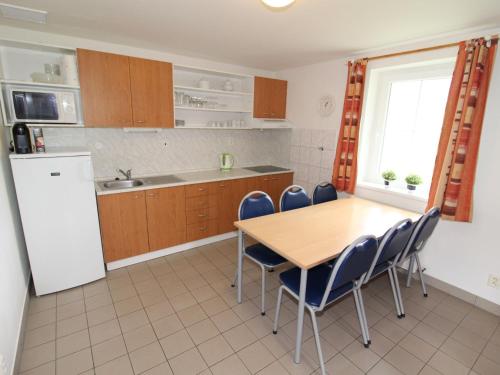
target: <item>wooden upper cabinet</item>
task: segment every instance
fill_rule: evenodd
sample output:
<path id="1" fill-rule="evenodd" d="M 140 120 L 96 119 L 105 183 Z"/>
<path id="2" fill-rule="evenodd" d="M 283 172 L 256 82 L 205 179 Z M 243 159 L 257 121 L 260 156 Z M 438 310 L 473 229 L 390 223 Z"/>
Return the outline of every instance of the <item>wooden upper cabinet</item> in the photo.
<path id="1" fill-rule="evenodd" d="M 130 81 L 129 62 L 129 58 L 125 56 L 101 52 L 82 49 L 77 49 L 78 66 L 83 113 L 85 126 L 94 127 L 129 127 L 133 125 L 132 104 Z"/>
<path id="2" fill-rule="evenodd" d="M 173 92 L 172 63 L 130 57 L 130 77 L 132 98 L 133 121 L 135 126 L 172 128 L 174 126 L 173 109 Z"/>
<path id="3" fill-rule="evenodd" d="M 146 191 L 146 196 L 147 216 L 150 250 L 153 251 L 165 248 L 186 242 L 186 217 L 185 190 L 184 186 L 170 188 L 154 189 Z"/>
<path id="4" fill-rule="evenodd" d="M 122 193 L 98 196 L 98 203 L 101 232 L 105 261 L 109 262 L 130 257 L 144 253 L 149 251 L 148 231 L 146 210 L 145 193 L 143 190 L 138 192 Z"/>
<path id="5" fill-rule="evenodd" d="M 262 77 L 255 77 L 254 82 L 254 118 L 286 119 L 287 81 Z"/>

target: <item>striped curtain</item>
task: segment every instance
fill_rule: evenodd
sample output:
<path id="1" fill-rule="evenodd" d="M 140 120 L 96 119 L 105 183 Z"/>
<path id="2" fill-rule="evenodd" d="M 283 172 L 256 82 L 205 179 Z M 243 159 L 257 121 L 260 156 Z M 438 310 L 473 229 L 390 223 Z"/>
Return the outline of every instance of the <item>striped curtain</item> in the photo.
<path id="1" fill-rule="evenodd" d="M 359 129 L 366 71 L 367 59 L 363 59 L 348 63 L 348 73 L 341 126 L 339 133 L 333 170 L 333 178 L 332 182 L 338 191 L 344 191 L 348 193 L 354 193 L 356 183 L 357 161 L 357 154 L 359 139 Z"/>
<path id="2" fill-rule="evenodd" d="M 460 43 L 458 55 L 449 93 L 433 176 L 428 202 L 427 209 L 436 206 L 440 207 L 444 219 L 467 222 L 472 221 L 472 199 L 474 180 L 484 113 L 489 83 L 496 52 L 497 40 L 488 42 L 483 38 Z"/>

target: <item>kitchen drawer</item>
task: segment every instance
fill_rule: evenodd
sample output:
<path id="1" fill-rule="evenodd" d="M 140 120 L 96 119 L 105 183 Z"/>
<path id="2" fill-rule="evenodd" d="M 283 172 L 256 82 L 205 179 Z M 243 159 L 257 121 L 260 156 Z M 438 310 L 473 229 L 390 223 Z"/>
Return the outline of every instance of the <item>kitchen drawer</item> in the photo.
<path id="1" fill-rule="evenodd" d="M 187 226 L 187 241 L 193 241 L 212 236 L 216 235 L 218 228 L 218 224 L 217 220 L 205 220 L 205 221 L 198 223 L 191 224 Z"/>
<path id="2" fill-rule="evenodd" d="M 192 210 L 188 210 L 186 213 L 186 220 L 188 225 L 190 224 L 197 223 L 208 220 L 212 220 L 217 218 L 218 211 L 216 206 L 211 207 Z"/>
<path id="3" fill-rule="evenodd" d="M 217 200 L 216 202 L 217 197 L 214 195 L 205 195 L 201 196 L 198 196 L 186 198 L 186 209 L 189 210 L 193 210 L 212 207 L 216 206 Z"/>
<path id="4" fill-rule="evenodd" d="M 207 196 L 209 193 L 210 183 L 203 183 L 201 184 L 187 185 L 185 188 L 186 198 L 192 197 Z"/>

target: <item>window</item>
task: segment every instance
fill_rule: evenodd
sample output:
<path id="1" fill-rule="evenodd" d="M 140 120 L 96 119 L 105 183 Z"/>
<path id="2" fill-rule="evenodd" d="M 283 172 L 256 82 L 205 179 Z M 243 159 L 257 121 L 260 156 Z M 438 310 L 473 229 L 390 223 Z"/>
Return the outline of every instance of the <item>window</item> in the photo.
<path id="1" fill-rule="evenodd" d="M 389 192 L 408 193 L 404 179 L 408 174 L 417 174 L 422 177 L 423 183 L 411 194 L 422 198 L 427 197 L 432 177 L 439 139 L 454 66 L 454 59 L 441 59 L 439 60 L 371 69 L 368 76 L 367 92 L 361 128 L 362 133 L 360 143 L 358 185 L 377 187 L 383 187 L 384 183 L 381 173 L 386 170 L 394 170 L 398 179 L 390 184 Z"/>

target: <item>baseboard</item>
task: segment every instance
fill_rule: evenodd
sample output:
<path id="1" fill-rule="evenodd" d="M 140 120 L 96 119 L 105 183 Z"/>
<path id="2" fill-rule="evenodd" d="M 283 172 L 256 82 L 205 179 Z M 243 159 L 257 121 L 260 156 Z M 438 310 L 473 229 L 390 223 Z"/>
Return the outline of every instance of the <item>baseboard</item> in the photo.
<path id="1" fill-rule="evenodd" d="M 222 234 L 198 240 L 155 251 L 128 258 L 107 263 L 106 266 L 107 270 L 112 270 L 128 266 L 150 260 L 179 252 L 188 250 L 220 241 L 236 237 L 238 232 L 233 231 Z"/>
<path id="2" fill-rule="evenodd" d="M 14 365 L 12 367 L 12 371 L 10 375 L 18 374 L 20 365 L 21 357 L 23 351 L 24 339 L 25 328 L 29 310 L 30 294 L 31 274 L 30 276 L 26 290 L 26 294 L 23 309 L 21 323 L 20 321 L 18 332 L 18 336 L 16 354 L 14 361 Z"/>
<path id="3" fill-rule="evenodd" d="M 424 274 L 425 283 L 433 287 L 464 301 L 474 305 L 477 307 L 482 309 L 495 315 L 500 316 L 500 305 L 485 299 L 451 284 L 447 283 L 432 276 Z M 402 273 L 407 274 L 407 270 L 401 268 L 397 270 Z M 417 273 L 413 273 L 412 279 L 418 279 L 419 277 Z"/>

